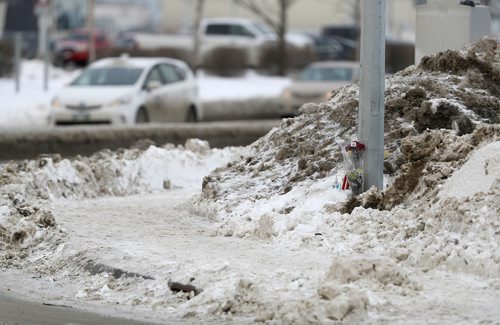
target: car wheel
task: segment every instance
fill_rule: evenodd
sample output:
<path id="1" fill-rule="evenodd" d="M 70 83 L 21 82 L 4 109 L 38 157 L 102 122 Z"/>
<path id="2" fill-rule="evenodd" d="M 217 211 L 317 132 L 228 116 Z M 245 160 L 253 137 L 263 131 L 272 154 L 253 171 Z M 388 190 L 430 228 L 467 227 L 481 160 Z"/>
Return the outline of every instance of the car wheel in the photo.
<path id="1" fill-rule="evenodd" d="M 148 123 L 149 121 L 149 117 L 147 112 L 144 107 L 140 107 L 136 114 L 135 122 L 138 124 Z"/>
<path id="2" fill-rule="evenodd" d="M 64 68 L 66 62 L 62 54 L 63 53 L 57 53 L 55 56 L 54 60 L 54 64 L 55 66 Z"/>
<path id="3" fill-rule="evenodd" d="M 74 63 L 72 60 L 74 53 L 72 50 L 63 50 L 59 55 L 59 59 L 61 63 L 61 66 L 66 69 L 71 69 L 74 67 Z"/>
<path id="4" fill-rule="evenodd" d="M 197 122 L 197 115 L 195 107 L 191 106 L 188 111 L 186 115 L 186 122 L 190 123 Z"/>

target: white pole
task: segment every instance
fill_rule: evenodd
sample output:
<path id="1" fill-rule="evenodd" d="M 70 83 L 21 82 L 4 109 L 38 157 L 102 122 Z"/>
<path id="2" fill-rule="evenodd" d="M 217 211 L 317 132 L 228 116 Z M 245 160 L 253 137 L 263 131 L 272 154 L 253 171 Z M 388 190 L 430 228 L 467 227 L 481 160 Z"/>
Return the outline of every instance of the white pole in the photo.
<path id="1" fill-rule="evenodd" d="M 89 33 L 88 48 L 88 64 L 93 63 L 91 62 L 95 61 L 96 55 L 95 42 L 94 23 L 95 25 L 94 18 L 94 12 L 95 0 L 88 0 L 87 3 L 87 28 Z"/>
<path id="2" fill-rule="evenodd" d="M 16 93 L 19 93 L 20 89 L 20 82 L 21 64 L 22 40 L 22 36 L 21 32 L 17 32 L 15 35 L 14 52 L 14 61 L 15 85 L 15 89 Z"/>
<path id="3" fill-rule="evenodd" d="M 0 0 L 0 39 L 3 35 L 5 25 L 7 9 L 7 2 L 3 0 Z"/>
<path id="4" fill-rule="evenodd" d="M 358 133 L 359 141 L 366 145 L 363 165 L 364 173 L 364 189 L 366 192 L 372 185 L 382 190 L 383 184 L 384 127 L 384 123 L 385 57 L 386 0 L 362 0 L 362 7 L 361 38 L 361 68 L 359 114 Z"/>
<path id="5" fill-rule="evenodd" d="M 46 41 L 44 55 L 43 60 L 44 58 L 44 72 L 43 74 L 44 78 L 43 87 L 44 91 L 48 91 L 49 87 L 49 75 L 50 55 L 49 43 L 50 35 L 50 34 L 47 30 L 47 36 L 45 40 Z"/>
<path id="6" fill-rule="evenodd" d="M 50 19 L 48 8 L 44 6 L 39 9 L 38 14 L 38 33 L 39 37 L 38 44 L 38 58 L 43 59 L 47 50 L 48 27 L 50 23 L 49 19 Z"/>

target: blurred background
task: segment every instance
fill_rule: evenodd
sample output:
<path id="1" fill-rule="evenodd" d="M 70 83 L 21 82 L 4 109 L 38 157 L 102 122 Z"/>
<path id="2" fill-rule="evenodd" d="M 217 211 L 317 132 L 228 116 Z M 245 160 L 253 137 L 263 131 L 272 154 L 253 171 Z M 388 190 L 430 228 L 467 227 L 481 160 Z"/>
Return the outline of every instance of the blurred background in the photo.
<path id="1" fill-rule="evenodd" d="M 33 58 L 41 54 L 40 38 L 45 25 L 49 25 L 50 41 L 53 49 L 59 39 L 76 30 L 87 28 L 92 19 L 94 28 L 104 32 L 111 43 L 107 46 L 122 48 L 132 47 L 178 49 L 173 43 L 161 42 L 160 36 L 167 34 L 193 34 L 198 0 L 4 0 L 0 0 L 0 33 L 3 43 L 13 39 L 15 33 L 20 32 L 23 36 L 23 57 Z M 299 42 L 309 43 L 310 56 L 301 60 L 355 59 L 356 42 L 359 35 L 360 0 L 297 0 L 289 2 L 286 9 L 287 19 L 286 26 L 292 45 L 304 45 Z M 387 0 L 387 38 L 389 42 L 410 44 L 414 41 L 415 17 L 415 0 Z M 206 0 L 203 7 L 202 18 L 223 17 L 241 17 L 259 21 L 270 26 L 268 17 L 277 22 L 280 17 L 273 17 L 278 1 L 252 1 L 267 11 L 265 17 L 254 12 L 236 0 Z M 141 44 L 141 36 L 144 32 L 158 34 L 157 44 Z M 292 61 L 292 68 L 305 63 Z"/>
<path id="2" fill-rule="evenodd" d="M 359 73 L 356 66 L 359 59 L 360 14 L 360 0 L 72 0 L 0 0 L 0 128 L 5 130 L 22 127 L 52 127 L 48 117 L 51 113 L 53 101 L 82 71 L 89 63 L 108 57 L 166 57 L 185 61 L 195 73 L 199 99 L 203 110 L 203 120 L 273 119 L 299 114 L 298 107 L 306 102 L 326 101 L 332 89 L 356 81 Z M 386 73 L 390 75 L 415 63 L 415 27 L 416 7 L 426 0 L 387 0 L 386 53 Z M 490 7 L 492 17 L 491 32 L 498 34 L 500 30 L 500 0 L 484 0 L 479 3 Z"/>

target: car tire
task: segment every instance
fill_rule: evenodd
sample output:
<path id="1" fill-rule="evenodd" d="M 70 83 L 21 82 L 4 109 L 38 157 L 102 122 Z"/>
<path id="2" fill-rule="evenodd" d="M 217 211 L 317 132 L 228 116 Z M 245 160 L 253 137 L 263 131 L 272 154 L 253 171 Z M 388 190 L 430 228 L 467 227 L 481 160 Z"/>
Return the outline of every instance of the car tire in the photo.
<path id="1" fill-rule="evenodd" d="M 196 110 L 194 106 L 190 106 L 190 107 L 186 115 L 186 117 L 185 121 L 188 123 L 193 123 L 198 121 L 197 114 Z"/>
<path id="2" fill-rule="evenodd" d="M 61 65 L 64 69 L 73 70 L 75 66 L 73 61 L 72 60 L 74 53 L 72 50 L 64 50 L 59 53 L 59 61 Z"/>
<path id="3" fill-rule="evenodd" d="M 149 121 L 149 116 L 145 108 L 144 107 L 140 107 L 137 112 L 136 114 L 135 121 L 136 124 L 141 124 L 148 123 Z"/>

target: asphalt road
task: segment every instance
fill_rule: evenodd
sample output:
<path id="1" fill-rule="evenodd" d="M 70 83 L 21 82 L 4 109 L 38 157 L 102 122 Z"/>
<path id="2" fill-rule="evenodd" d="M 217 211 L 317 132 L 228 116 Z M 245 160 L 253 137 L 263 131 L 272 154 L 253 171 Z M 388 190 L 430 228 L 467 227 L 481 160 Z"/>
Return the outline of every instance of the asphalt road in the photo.
<path id="1" fill-rule="evenodd" d="M 78 155 L 88 155 L 105 148 L 112 149 L 127 148 L 142 139 L 150 139 L 158 145 L 162 145 L 167 143 L 182 144 L 189 138 L 197 138 L 209 141 L 211 147 L 239 146 L 248 145 L 264 135 L 274 127 L 279 125 L 280 120 L 259 120 L 257 121 L 236 121 L 192 123 L 151 124 L 125 127 L 95 126 L 62 127 L 32 130 L 25 130 L 0 132 L 0 161 L 36 158 L 39 154 L 51 154 L 58 153 L 65 157 Z"/>
<path id="2" fill-rule="evenodd" d="M 103 324 L 116 325 L 141 325 L 158 324 L 108 316 L 82 310 L 70 306 L 47 304 L 47 303 L 24 300 L 0 292 L 0 325 L 80 325 L 99 325 Z"/>

